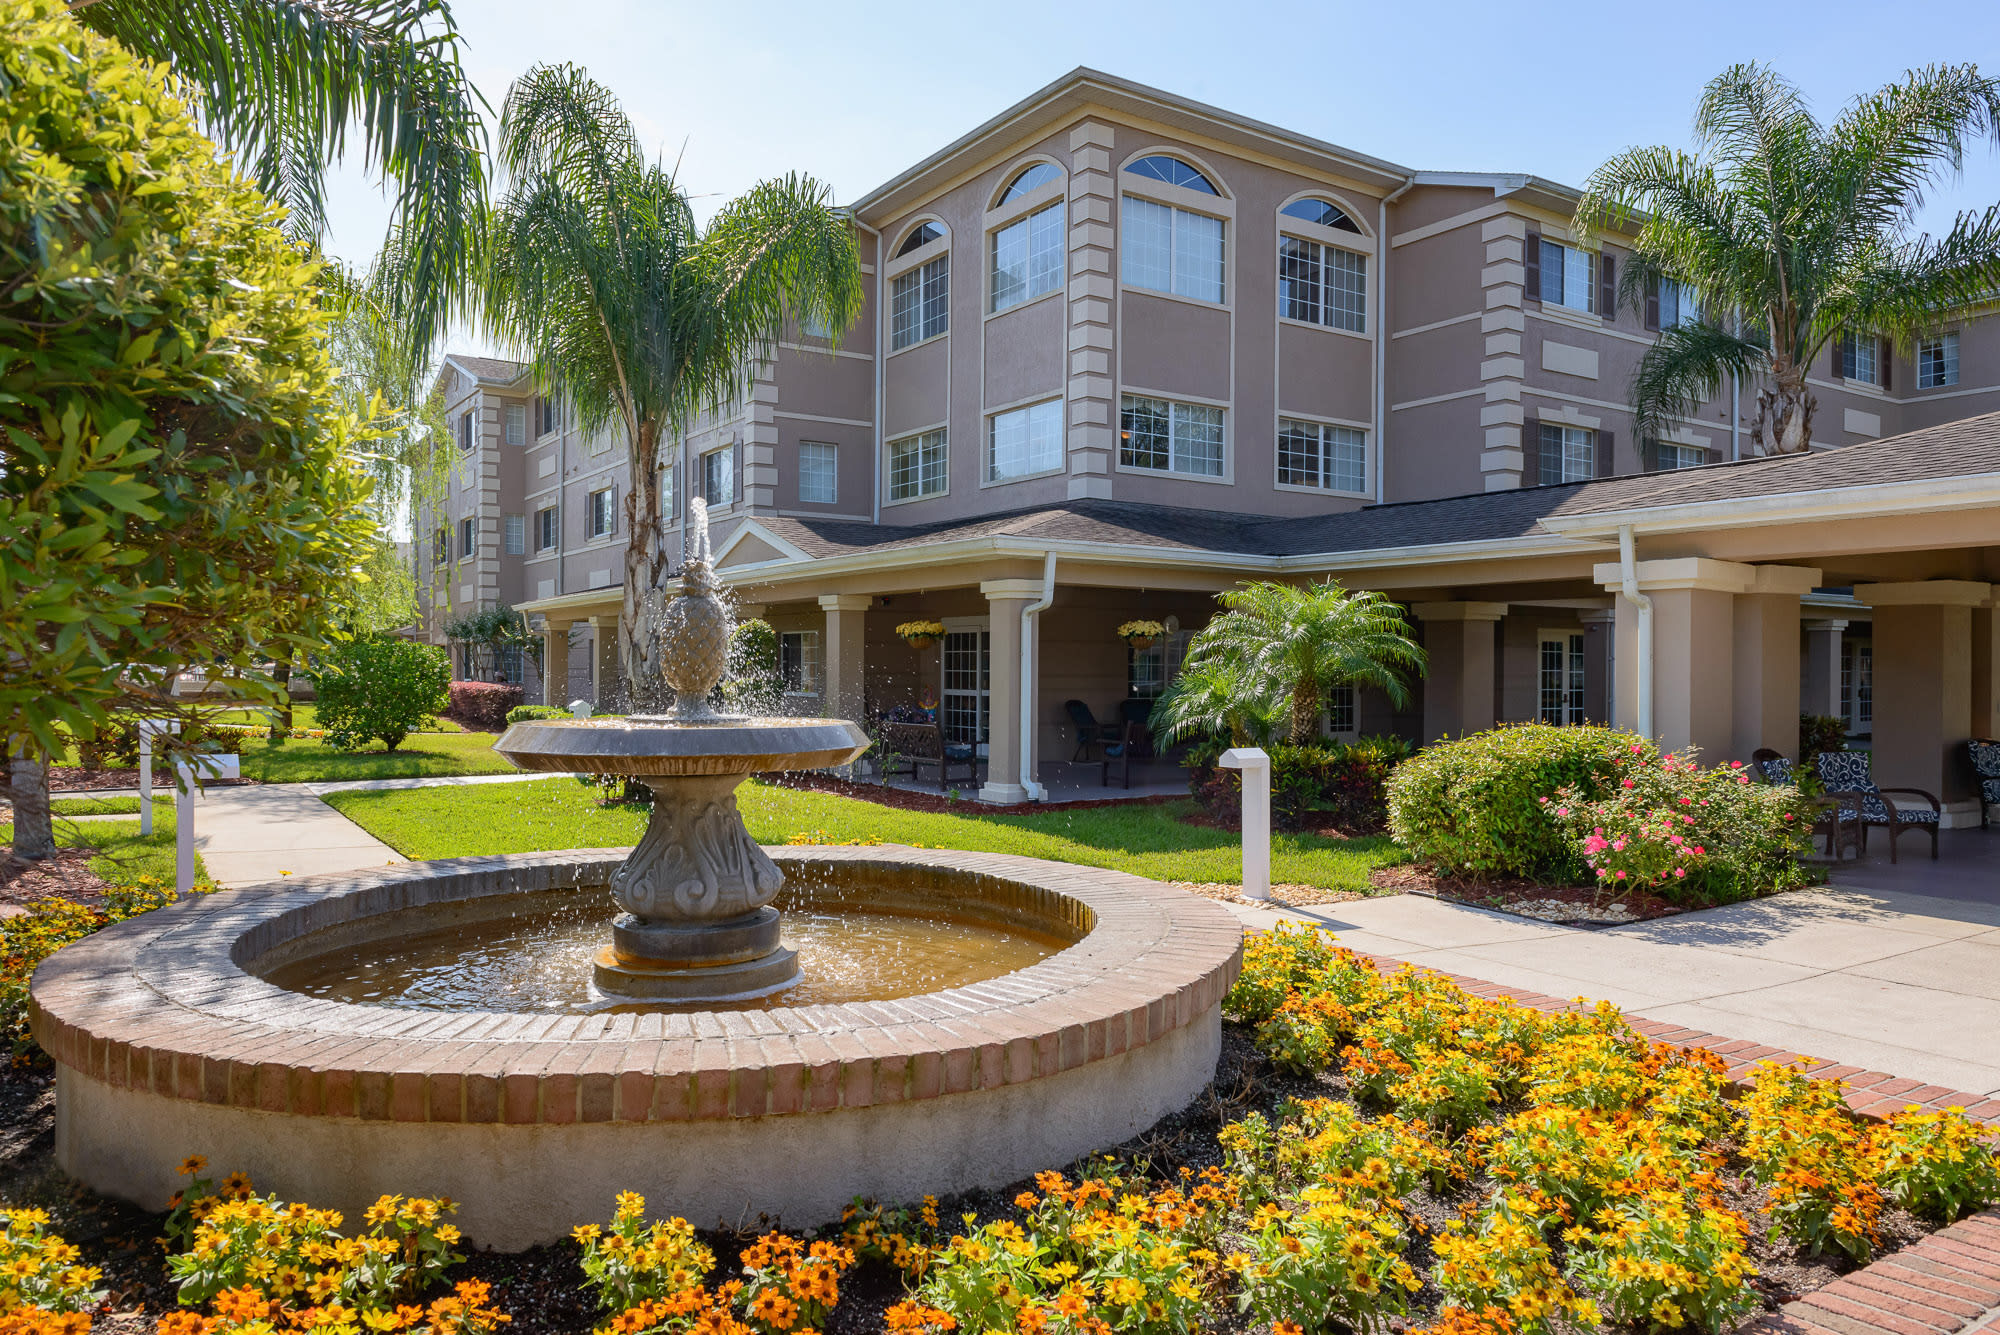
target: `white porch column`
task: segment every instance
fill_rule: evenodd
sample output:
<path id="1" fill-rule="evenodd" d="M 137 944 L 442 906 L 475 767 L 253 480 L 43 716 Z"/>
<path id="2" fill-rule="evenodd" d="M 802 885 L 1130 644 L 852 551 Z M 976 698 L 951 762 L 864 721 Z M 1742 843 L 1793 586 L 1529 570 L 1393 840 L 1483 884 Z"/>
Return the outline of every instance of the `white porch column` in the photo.
<path id="1" fill-rule="evenodd" d="M 1508 604 L 1496 602 L 1419 602 L 1411 610 L 1423 624 L 1428 667 L 1423 690 L 1423 736 L 1426 743 L 1448 736 L 1463 736 L 1490 729 L 1495 725 L 1495 680 L 1496 624 L 1506 615 Z"/>
<path id="2" fill-rule="evenodd" d="M 621 687 L 618 652 L 618 618 L 616 614 L 591 616 L 589 620 L 593 630 L 592 675 L 592 702 L 601 713 L 612 704 Z"/>
<path id="3" fill-rule="evenodd" d="M 1736 597 L 1733 612 L 1734 683 L 1732 752 L 1727 756 L 1710 756 L 1711 761 L 1734 759 L 1748 763 L 1751 753 L 1763 747 L 1796 757 L 1800 708 L 1800 599 L 1818 585 L 1822 573 L 1813 567 L 1757 566 L 1750 587 Z"/>
<path id="4" fill-rule="evenodd" d="M 1814 619 L 1803 622 L 1806 643 L 1801 704 L 1801 712 L 1821 716 L 1841 716 L 1840 691 L 1843 650 L 1843 633 L 1850 623 L 1842 619 Z"/>
<path id="5" fill-rule="evenodd" d="M 1964 752 L 1966 740 L 1973 735 L 1973 614 L 1993 597 L 1994 585 L 1976 581 L 1931 580 L 1855 585 L 1855 598 L 1874 609 L 1872 766 L 1876 782 L 1884 787 L 1907 786 L 1929 791 L 1943 801 L 1946 826 L 1978 822 L 1978 806 Z"/>
<path id="6" fill-rule="evenodd" d="M 566 621 L 559 622 L 551 618 L 545 618 L 543 628 L 543 705 L 567 709 L 570 635 L 570 623 Z"/>
<path id="7" fill-rule="evenodd" d="M 865 617 L 874 600 L 870 595 L 821 595 L 818 600 L 825 617 L 824 695 L 823 704 L 827 716 L 863 723 L 864 704 Z"/>
<path id="8" fill-rule="evenodd" d="M 1007 803 L 1027 801 L 1028 791 L 1021 781 L 1022 763 L 1021 738 L 1023 686 L 1022 661 L 1023 610 L 1041 596 L 1041 582 L 1030 579 L 983 580 L 979 588 L 989 602 L 990 653 L 989 714 L 987 778 L 979 793 L 982 800 Z"/>

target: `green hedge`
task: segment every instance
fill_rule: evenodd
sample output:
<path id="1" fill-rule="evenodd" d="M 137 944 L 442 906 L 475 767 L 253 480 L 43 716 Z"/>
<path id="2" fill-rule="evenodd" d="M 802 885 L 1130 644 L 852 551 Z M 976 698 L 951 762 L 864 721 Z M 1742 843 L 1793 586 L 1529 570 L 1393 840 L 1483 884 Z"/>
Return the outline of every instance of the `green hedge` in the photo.
<path id="1" fill-rule="evenodd" d="M 1441 871 L 1473 876 L 1515 875 L 1550 883 L 1578 883 L 1590 877 L 1579 851 L 1540 800 L 1568 786 L 1590 797 L 1601 796 L 1616 779 L 1618 759 L 1635 753 L 1652 759 L 1658 750 L 1635 735 L 1604 727 L 1531 725 L 1507 726 L 1461 739 L 1434 744 L 1398 766 L 1386 782 L 1390 833 L 1417 859 Z"/>
<path id="2" fill-rule="evenodd" d="M 505 723 L 510 726 L 518 722 L 541 720 L 568 719 L 572 716 L 570 710 L 544 705 L 517 705 L 506 711 Z"/>
<path id="3" fill-rule="evenodd" d="M 1412 754 L 1409 744 L 1396 736 L 1377 736 L 1350 743 L 1328 742 L 1303 745 L 1280 743 L 1270 747 L 1273 821 L 1281 828 L 1294 828 L 1329 821 L 1349 833 L 1371 833 L 1382 828 L 1386 812 L 1385 782 L 1394 768 Z M 1241 772 L 1214 766 L 1222 748 L 1208 746 L 1189 753 L 1191 791 L 1209 816 L 1232 825 L 1241 818 Z"/>

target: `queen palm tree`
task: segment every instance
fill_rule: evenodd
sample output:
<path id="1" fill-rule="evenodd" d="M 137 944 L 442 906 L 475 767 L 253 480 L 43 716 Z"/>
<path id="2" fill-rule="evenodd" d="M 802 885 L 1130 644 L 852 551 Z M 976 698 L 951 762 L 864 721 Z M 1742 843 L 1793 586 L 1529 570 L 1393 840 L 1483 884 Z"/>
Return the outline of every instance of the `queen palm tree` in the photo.
<path id="1" fill-rule="evenodd" d="M 301 243 L 315 242 L 325 232 L 324 181 L 328 165 L 354 148 L 396 188 L 391 244 L 383 253 L 399 266 L 387 288 L 393 315 L 420 358 L 460 307 L 476 272 L 476 226 L 486 191 L 484 102 L 461 71 L 457 28 L 448 0 L 68 0 L 72 18 L 141 55 L 171 67 L 195 98 L 208 133 L 268 195 L 288 208 L 287 229 Z"/>
<path id="2" fill-rule="evenodd" d="M 648 610 L 669 571 L 658 495 L 662 434 L 681 429 L 700 411 L 720 409 L 742 393 L 751 364 L 767 354 L 787 313 L 839 333 L 852 323 L 862 303 L 863 283 L 850 221 L 830 204 L 827 186 L 798 175 L 763 182 L 724 206 L 703 229 L 673 173 L 646 157 L 616 97 L 574 64 L 534 67 L 510 88 L 503 110 L 498 154 L 511 179 L 489 225 L 482 309 L 491 333 L 528 354 L 538 382 L 559 387 L 586 432 L 616 427 L 630 451 L 631 485 L 623 506 L 627 529 L 622 627 L 628 682 L 635 690 L 657 679 Z"/>
<path id="3" fill-rule="evenodd" d="M 1664 331 L 1640 361 L 1631 392 L 1643 432 L 1715 395 L 1728 374 L 1762 379 L 1751 443 L 1756 454 L 1799 453 L 1811 445 L 1814 401 L 1804 378 L 1818 351 L 1844 332 L 1886 336 L 1903 348 L 1956 307 L 1992 296 L 2000 280 L 2000 206 L 1957 215 L 1943 236 L 1910 235 L 1911 221 L 1929 191 L 1955 177 L 1968 141 L 2000 134 L 2000 84 L 1969 65 L 1927 67 L 1853 102 L 1829 125 L 1815 119 L 1798 89 L 1765 65 L 1739 63 L 1709 82 L 1695 112 L 1693 153 L 1665 147 L 1632 148 L 1594 171 L 1574 213 L 1579 239 L 1644 215 L 1621 285 L 1621 301 L 1637 303 L 1651 284 L 1665 277 L 1692 287 L 1702 315 Z"/>
<path id="4" fill-rule="evenodd" d="M 1338 684 L 1379 688 L 1398 708 L 1408 700 L 1405 673 L 1422 672 L 1426 661 L 1399 606 L 1375 591 L 1349 592 L 1334 581 L 1305 586 L 1261 581 L 1220 594 L 1223 610 L 1193 639 L 1181 675 L 1189 685 L 1168 695 L 1156 716 L 1172 735 L 1198 731 L 1203 714 L 1230 731 L 1239 744 L 1262 726 L 1274 734 L 1282 723 L 1292 744 L 1308 743 L 1317 731 L 1327 691 Z"/>

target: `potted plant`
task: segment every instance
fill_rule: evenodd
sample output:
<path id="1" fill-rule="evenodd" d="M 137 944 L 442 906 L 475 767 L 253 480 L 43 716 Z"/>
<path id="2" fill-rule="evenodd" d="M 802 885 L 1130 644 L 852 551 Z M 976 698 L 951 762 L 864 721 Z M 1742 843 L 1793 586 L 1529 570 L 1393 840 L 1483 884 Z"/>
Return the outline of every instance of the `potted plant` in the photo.
<path id="1" fill-rule="evenodd" d="M 896 634 L 915 650 L 924 650 L 941 640 L 945 633 L 944 625 L 936 620 L 921 619 L 900 624 L 896 628 Z"/>
<path id="2" fill-rule="evenodd" d="M 1165 633 L 1165 628 L 1159 621 L 1147 619 L 1127 621 L 1118 627 L 1117 633 L 1132 649 L 1143 650 L 1151 648 Z"/>

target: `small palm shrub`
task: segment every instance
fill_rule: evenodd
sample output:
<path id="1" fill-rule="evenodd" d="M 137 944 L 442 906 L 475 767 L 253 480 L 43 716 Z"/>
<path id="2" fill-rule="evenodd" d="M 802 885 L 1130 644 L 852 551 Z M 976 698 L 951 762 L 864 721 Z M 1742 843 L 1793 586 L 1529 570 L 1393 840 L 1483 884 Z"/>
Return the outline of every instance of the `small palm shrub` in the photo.
<path id="1" fill-rule="evenodd" d="M 318 714 L 331 746 L 350 751 L 378 738 L 392 752 L 409 733 L 431 724 L 448 703 L 452 670 L 444 650 L 388 636 L 364 636 L 330 647 L 312 675 L 318 696 Z"/>
<path id="2" fill-rule="evenodd" d="M 1350 743 L 1331 742 L 1296 745 L 1280 743 L 1270 747 L 1273 819 L 1280 828 L 1297 828 L 1318 818 L 1351 832 L 1379 831 L 1387 815 L 1386 780 L 1396 765 L 1409 757 L 1412 747 L 1398 736 L 1377 736 Z M 1212 819 L 1233 824 L 1241 819 L 1241 772 L 1215 766 L 1221 748 L 1211 745 L 1190 753 L 1190 790 Z"/>
<path id="3" fill-rule="evenodd" d="M 1608 794 L 1618 778 L 1620 763 L 1638 744 L 1642 756 L 1657 757 L 1651 743 L 1608 727 L 1529 725 L 1504 727 L 1431 746 L 1396 767 L 1385 783 L 1390 833 L 1416 858 L 1444 872 L 1480 877 L 1511 875 L 1555 883 L 1580 882 L 1589 874 L 1577 845 L 1541 799 L 1569 787 L 1593 799 Z"/>

